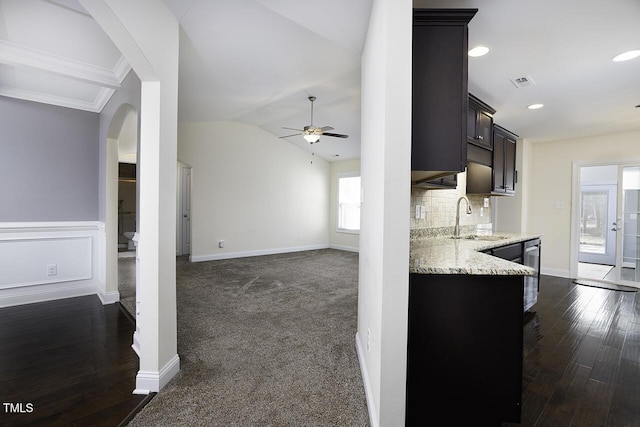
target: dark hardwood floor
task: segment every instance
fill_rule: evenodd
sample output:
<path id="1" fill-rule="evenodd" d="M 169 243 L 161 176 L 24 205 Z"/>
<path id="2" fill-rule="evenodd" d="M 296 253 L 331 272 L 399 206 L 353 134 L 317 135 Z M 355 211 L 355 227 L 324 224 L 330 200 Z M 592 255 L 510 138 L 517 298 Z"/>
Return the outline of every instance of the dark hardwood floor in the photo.
<path id="1" fill-rule="evenodd" d="M 542 275 L 540 285 L 540 292 L 538 302 L 525 317 L 524 336 L 524 361 L 522 416 L 521 424 L 503 424 L 503 426 L 606 426 L 617 427 L 640 426 L 640 299 L 637 292 L 624 292 L 577 285 L 570 280 Z"/>
<path id="2" fill-rule="evenodd" d="M 153 396 L 132 395 L 138 368 L 138 358 L 131 346 L 135 326 L 130 316 L 117 304 L 103 305 L 95 295 L 5 308 L 0 309 L 0 406 L 0 426 L 117 426 Z"/>
<path id="3" fill-rule="evenodd" d="M 118 426 L 151 397 L 132 395 L 139 361 L 130 346 L 135 325 L 117 303 L 103 306 L 95 295 L 0 309 L 0 426 Z M 576 285 L 571 280 L 542 275 L 538 302 L 526 316 L 524 330 L 524 363 L 522 423 L 502 426 L 606 426 L 615 427 L 640 426 L 640 298 L 636 292 L 623 292 Z"/>

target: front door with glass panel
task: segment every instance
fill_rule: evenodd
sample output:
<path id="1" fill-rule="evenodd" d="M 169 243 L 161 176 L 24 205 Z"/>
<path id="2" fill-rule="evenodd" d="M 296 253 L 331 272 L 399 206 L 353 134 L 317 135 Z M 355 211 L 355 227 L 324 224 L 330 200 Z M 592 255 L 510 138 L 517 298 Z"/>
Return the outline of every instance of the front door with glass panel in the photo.
<path id="1" fill-rule="evenodd" d="M 614 228 L 614 222 L 616 222 L 617 194 L 617 185 L 581 185 L 580 235 L 579 258 L 580 262 L 613 266 L 616 262 L 616 232 Z"/>
<path id="2" fill-rule="evenodd" d="M 620 219 L 615 228 L 618 234 L 618 251 L 619 253 L 616 268 L 616 275 L 618 279 L 622 281 L 640 283 L 640 166 L 622 166 L 621 176 L 622 180 L 621 193 L 621 201 L 619 205 Z"/>

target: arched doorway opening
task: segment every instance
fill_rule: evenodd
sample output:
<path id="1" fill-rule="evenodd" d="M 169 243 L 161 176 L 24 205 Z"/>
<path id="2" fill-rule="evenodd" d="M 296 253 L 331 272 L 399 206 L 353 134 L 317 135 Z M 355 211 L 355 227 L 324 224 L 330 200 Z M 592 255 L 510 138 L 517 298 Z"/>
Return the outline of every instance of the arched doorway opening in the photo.
<path id="1" fill-rule="evenodd" d="M 137 170 L 139 142 L 139 113 L 131 104 L 122 104 L 114 115 L 107 134 L 106 179 L 106 219 L 105 223 L 106 245 L 106 285 L 108 290 L 119 293 L 121 303 L 133 317 L 136 317 L 137 271 L 137 261 L 135 245 L 137 226 L 139 222 L 139 182 Z M 139 336 L 137 326 L 132 347 L 139 353 Z"/>

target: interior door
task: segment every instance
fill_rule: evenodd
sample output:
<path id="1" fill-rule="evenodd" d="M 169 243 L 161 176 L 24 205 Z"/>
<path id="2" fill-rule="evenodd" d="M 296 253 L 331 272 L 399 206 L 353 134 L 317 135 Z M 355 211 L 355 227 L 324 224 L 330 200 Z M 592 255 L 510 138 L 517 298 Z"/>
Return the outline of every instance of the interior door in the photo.
<path id="1" fill-rule="evenodd" d="M 580 210 L 580 235 L 579 262 L 607 265 L 616 265 L 616 229 L 617 189 L 618 185 L 608 184 L 606 185 L 581 185 Z"/>
<path id="2" fill-rule="evenodd" d="M 182 188 L 181 195 L 182 227 L 182 254 L 186 255 L 191 253 L 190 249 L 191 245 L 191 168 L 187 167 L 182 167 Z"/>

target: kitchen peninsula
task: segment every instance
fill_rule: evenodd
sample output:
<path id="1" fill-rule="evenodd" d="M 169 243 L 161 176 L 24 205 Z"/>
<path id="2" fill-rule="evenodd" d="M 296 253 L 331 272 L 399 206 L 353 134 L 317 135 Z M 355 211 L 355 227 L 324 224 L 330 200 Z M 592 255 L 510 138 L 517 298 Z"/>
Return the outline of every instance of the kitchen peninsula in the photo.
<path id="1" fill-rule="evenodd" d="M 499 425 L 503 422 L 519 422 L 521 410 L 524 297 L 525 278 L 537 275 L 537 269 L 491 255 L 498 254 L 500 247 L 523 251 L 527 242 L 540 240 L 541 235 L 512 233 L 430 236 L 428 230 L 412 230 L 410 257 L 409 323 L 407 374 L 407 400 L 406 425 L 423 425 L 425 413 L 440 413 L 464 425 Z M 453 413 L 443 411 L 450 407 L 457 408 Z M 518 253 L 514 253 L 510 259 L 518 259 Z"/>

